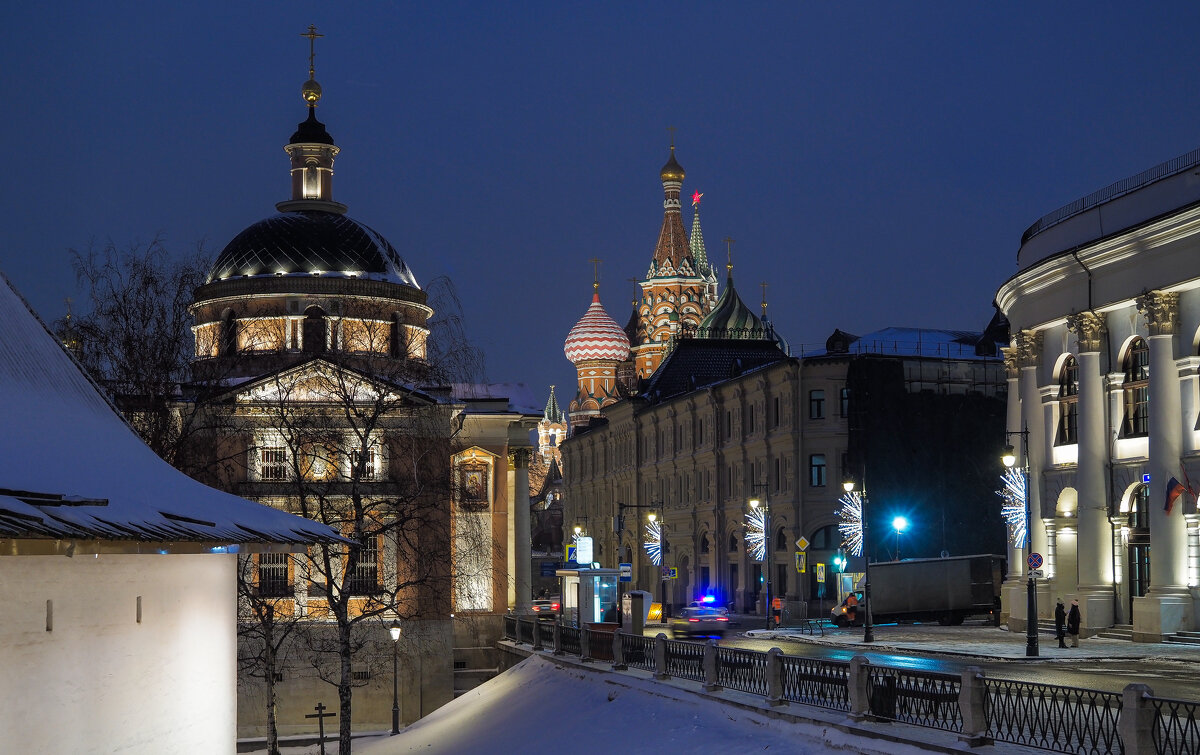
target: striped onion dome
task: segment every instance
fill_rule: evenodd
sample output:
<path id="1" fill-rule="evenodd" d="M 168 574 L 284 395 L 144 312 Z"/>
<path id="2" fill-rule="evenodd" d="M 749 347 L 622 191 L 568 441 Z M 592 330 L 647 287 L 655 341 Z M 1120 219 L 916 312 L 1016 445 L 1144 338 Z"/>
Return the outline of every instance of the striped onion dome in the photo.
<path id="1" fill-rule="evenodd" d="M 592 302 L 584 315 L 570 331 L 564 345 L 564 351 L 567 359 L 576 364 L 586 360 L 604 360 L 623 361 L 627 359 L 630 351 L 630 341 L 624 330 L 610 317 L 601 304 L 598 291 L 594 293 Z"/>

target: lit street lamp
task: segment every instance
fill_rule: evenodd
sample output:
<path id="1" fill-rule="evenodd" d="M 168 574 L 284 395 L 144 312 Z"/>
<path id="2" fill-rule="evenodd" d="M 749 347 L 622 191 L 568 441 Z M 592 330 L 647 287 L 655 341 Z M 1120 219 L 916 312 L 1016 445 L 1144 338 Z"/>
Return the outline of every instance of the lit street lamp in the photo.
<path id="1" fill-rule="evenodd" d="M 908 526 L 908 520 L 902 516 L 896 516 L 891 523 L 896 534 L 895 553 L 895 560 L 901 560 L 900 551 L 900 536 Z"/>
<path id="2" fill-rule="evenodd" d="M 863 642 L 868 643 L 874 641 L 870 587 L 870 557 L 868 533 L 867 496 L 864 483 L 863 488 L 860 493 L 861 507 L 861 528 L 862 550 L 864 561 L 864 601 L 865 605 L 864 628 L 864 635 Z M 843 483 L 843 489 L 848 493 L 852 492 L 856 486 L 854 480 L 847 478 Z"/>
<path id="3" fill-rule="evenodd" d="M 664 516 L 663 521 L 659 523 L 661 575 L 660 598 L 661 611 L 663 620 L 669 617 L 670 613 L 667 601 L 667 582 L 669 578 L 669 568 L 667 564 L 668 547 L 667 538 L 667 527 Z M 652 524 L 657 520 L 657 514 L 651 510 L 648 514 L 648 519 Z"/>
<path id="4" fill-rule="evenodd" d="M 398 644 L 401 634 L 401 628 L 398 620 L 393 620 L 389 628 L 389 632 L 393 641 L 394 650 L 393 655 L 393 696 L 392 719 L 392 735 L 399 734 L 400 713 L 398 699 Z"/>
<path id="5" fill-rule="evenodd" d="M 761 558 L 765 572 L 766 599 L 765 603 L 766 628 L 771 630 L 773 614 L 771 599 L 771 561 L 769 557 L 771 552 L 770 544 L 771 530 L 769 501 L 764 494 L 763 499 L 753 498 L 748 502 L 752 510 L 757 510 L 761 503 L 763 511 L 763 537 Z M 768 485 L 764 484 L 753 484 L 752 487 L 756 489 L 760 487 L 766 489 Z"/>
<path id="6" fill-rule="evenodd" d="M 1027 581 L 1026 656 L 1031 657 L 1039 657 L 1039 643 L 1037 631 L 1037 603 L 1036 586 L 1032 564 L 1027 564 Z M 1032 554 L 1031 534 L 1032 529 L 1030 518 L 1028 450 L 1028 439 L 1029 431 L 1027 427 L 1022 431 L 1006 431 L 1005 438 L 1007 444 L 1012 435 L 1020 435 L 1022 439 L 1021 457 L 1022 463 L 1022 477 L 1024 486 L 1025 550 L 1028 559 Z M 1011 469 L 1016 464 L 1017 458 L 1014 447 L 1009 443 L 1005 448 L 1002 458 L 1003 465 Z"/>

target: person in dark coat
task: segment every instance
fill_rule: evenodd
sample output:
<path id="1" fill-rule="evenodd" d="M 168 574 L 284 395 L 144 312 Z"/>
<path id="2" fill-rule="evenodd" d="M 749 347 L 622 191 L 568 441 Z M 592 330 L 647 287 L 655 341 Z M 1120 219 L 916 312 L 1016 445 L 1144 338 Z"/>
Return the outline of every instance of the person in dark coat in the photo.
<path id="1" fill-rule="evenodd" d="M 1079 637 L 1081 618 L 1079 607 L 1078 600 L 1073 599 L 1067 617 L 1067 632 L 1071 639 L 1071 647 L 1079 648 Z"/>
<path id="2" fill-rule="evenodd" d="M 1055 630 L 1059 648 L 1065 648 L 1067 647 L 1064 641 L 1065 635 L 1065 626 L 1067 619 L 1067 614 L 1062 597 L 1058 598 L 1054 614 Z"/>

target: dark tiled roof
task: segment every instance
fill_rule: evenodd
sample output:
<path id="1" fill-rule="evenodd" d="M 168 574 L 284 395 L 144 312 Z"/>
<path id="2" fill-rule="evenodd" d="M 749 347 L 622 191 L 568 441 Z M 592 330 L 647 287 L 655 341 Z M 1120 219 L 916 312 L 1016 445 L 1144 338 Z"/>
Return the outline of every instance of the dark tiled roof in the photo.
<path id="1" fill-rule="evenodd" d="M 276 215 L 249 226 L 230 242 L 218 256 L 207 282 L 242 276 L 309 275 L 317 270 L 323 275 L 341 276 L 350 273 L 364 278 L 379 279 L 419 288 L 414 275 L 388 241 L 369 227 L 342 214 L 314 211 L 301 211 Z"/>
<path id="2" fill-rule="evenodd" d="M 730 379 L 749 370 L 778 362 L 788 358 L 774 341 L 764 340 L 692 338 L 680 340 L 649 380 L 642 395 L 652 402 L 667 398 Z"/>

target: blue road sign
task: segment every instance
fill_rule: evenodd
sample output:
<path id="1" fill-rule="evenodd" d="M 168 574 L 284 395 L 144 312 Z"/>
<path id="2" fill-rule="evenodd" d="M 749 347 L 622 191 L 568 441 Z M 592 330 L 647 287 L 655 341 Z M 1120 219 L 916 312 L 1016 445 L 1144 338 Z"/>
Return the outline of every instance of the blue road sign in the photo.
<path id="1" fill-rule="evenodd" d="M 1030 569 L 1038 569 L 1042 567 L 1043 563 L 1043 556 L 1039 553 L 1034 552 L 1029 555 L 1027 561 Z"/>

